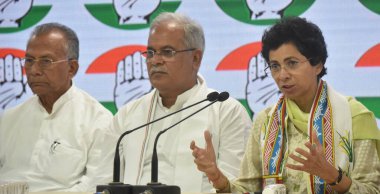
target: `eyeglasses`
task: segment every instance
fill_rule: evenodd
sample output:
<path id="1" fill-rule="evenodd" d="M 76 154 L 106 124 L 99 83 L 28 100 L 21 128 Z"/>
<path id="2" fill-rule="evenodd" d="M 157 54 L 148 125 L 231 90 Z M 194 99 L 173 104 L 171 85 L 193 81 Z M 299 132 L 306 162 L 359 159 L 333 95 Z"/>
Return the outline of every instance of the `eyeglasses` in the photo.
<path id="1" fill-rule="evenodd" d="M 269 63 L 265 69 L 265 70 L 269 69 L 271 73 L 272 74 L 276 74 L 280 72 L 282 68 L 287 70 L 288 71 L 292 71 L 296 70 L 299 66 L 301 64 L 309 61 L 312 58 L 301 61 L 300 61 L 296 59 L 290 59 L 286 61 L 285 60 L 284 66 L 282 66 L 279 64 L 275 62 L 273 62 Z"/>
<path id="2" fill-rule="evenodd" d="M 183 52 L 192 51 L 196 50 L 195 48 L 191 48 L 189 49 L 179 50 L 167 49 L 163 49 L 159 51 L 152 50 L 150 49 L 144 52 L 142 52 L 142 55 L 148 59 L 150 59 L 154 57 L 155 55 L 159 55 L 166 59 L 170 59 L 174 57 L 175 55 L 175 54 Z"/>
<path id="3" fill-rule="evenodd" d="M 26 57 L 21 60 L 22 67 L 23 65 L 26 68 L 30 68 L 32 67 L 34 63 L 38 63 L 40 68 L 45 69 L 51 66 L 52 64 L 57 63 L 68 61 L 72 60 L 71 59 L 67 59 L 55 61 L 51 59 L 47 58 L 45 58 L 35 59 Z"/>

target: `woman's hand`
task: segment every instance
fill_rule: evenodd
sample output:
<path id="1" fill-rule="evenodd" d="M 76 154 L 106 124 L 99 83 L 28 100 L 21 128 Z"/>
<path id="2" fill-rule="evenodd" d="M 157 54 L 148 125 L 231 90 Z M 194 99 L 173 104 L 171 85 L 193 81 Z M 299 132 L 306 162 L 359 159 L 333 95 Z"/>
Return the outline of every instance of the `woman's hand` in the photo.
<path id="1" fill-rule="evenodd" d="M 291 164 L 287 163 L 285 167 L 295 170 L 303 171 L 313 175 L 319 176 L 321 178 L 328 184 L 334 183 L 339 175 L 337 169 L 326 160 L 322 145 L 320 143 L 315 132 L 313 130 L 312 137 L 312 143 L 306 141 L 305 146 L 310 150 L 308 151 L 301 148 L 296 148 L 295 152 L 304 157 L 297 156 L 293 153 L 288 156 L 300 164 Z M 344 193 L 349 189 L 351 184 L 351 180 L 347 176 L 343 175 L 342 181 L 338 184 L 331 187 L 336 191 L 340 193 Z"/>
<path id="2" fill-rule="evenodd" d="M 315 132 L 313 132 L 312 137 L 313 143 L 307 142 L 306 141 L 305 145 L 309 150 L 307 151 L 301 148 L 296 148 L 294 151 L 304 157 L 297 156 L 293 153 L 288 156 L 299 163 L 299 165 L 291 164 L 286 164 L 286 168 L 287 167 L 294 170 L 298 170 L 310 173 L 310 174 L 318 176 L 325 180 L 328 183 L 334 182 L 338 174 L 336 168 L 329 164 L 325 157 L 322 145 L 320 144 Z"/>

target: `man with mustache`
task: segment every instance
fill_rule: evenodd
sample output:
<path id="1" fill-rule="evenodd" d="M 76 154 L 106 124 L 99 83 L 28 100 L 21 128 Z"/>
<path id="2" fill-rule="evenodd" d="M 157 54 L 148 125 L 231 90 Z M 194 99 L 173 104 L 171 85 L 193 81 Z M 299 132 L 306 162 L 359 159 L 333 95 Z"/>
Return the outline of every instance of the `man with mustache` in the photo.
<path id="1" fill-rule="evenodd" d="M 104 141 L 107 137 L 105 131 L 112 119 L 112 114 L 95 99 L 74 85 L 72 80 L 79 68 L 78 60 L 79 56 L 79 40 L 74 31 L 63 25 L 56 23 L 47 23 L 36 27 L 32 33 L 28 42 L 24 59 L 15 58 L 14 60 L 23 65 L 27 78 L 28 84 L 35 95 L 23 103 L 4 112 L 0 120 L 0 183 L 7 182 L 27 182 L 31 192 L 51 191 L 89 192 L 94 191 L 97 184 L 103 184 L 109 182 L 111 177 L 112 155 L 102 154 L 103 149 L 107 151 L 114 148 L 107 148 Z M 23 79 L 21 72 L 18 79 Z M 22 73 L 20 65 L 13 68 L 19 68 Z"/>
<path id="2" fill-rule="evenodd" d="M 119 135 L 124 132 L 202 100 L 213 90 L 208 88 L 203 77 L 198 74 L 204 50 L 204 35 L 201 26 L 186 16 L 176 13 L 161 13 L 152 23 L 150 28 L 147 51 L 142 53 L 146 57 L 147 69 L 150 81 L 155 89 L 138 99 L 130 102 L 122 107 L 115 116 L 111 128 Z M 239 167 L 244 151 L 247 133 L 251 125 L 251 121 L 247 112 L 239 102 L 231 98 L 221 103 L 216 103 L 173 128 L 161 136 L 157 144 L 158 160 L 158 181 L 165 184 L 179 186 L 183 192 L 212 192 L 212 186 L 206 176 L 198 171 L 194 165 L 191 151 L 187 145 L 194 139 L 204 143 L 204 131 L 208 129 L 212 136 L 212 141 L 216 144 L 215 149 L 218 165 L 228 177 L 233 178 L 238 175 Z M 130 184 L 136 184 L 145 185 L 151 181 L 151 162 L 154 140 L 158 133 L 208 104 L 205 102 L 141 129 L 124 137 L 120 147 L 124 168 L 123 182 Z"/>

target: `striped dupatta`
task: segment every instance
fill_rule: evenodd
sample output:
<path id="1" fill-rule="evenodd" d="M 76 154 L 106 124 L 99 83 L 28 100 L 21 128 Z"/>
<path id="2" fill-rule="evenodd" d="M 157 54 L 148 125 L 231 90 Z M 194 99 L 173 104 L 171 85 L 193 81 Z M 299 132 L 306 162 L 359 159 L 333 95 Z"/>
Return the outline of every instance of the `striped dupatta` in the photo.
<path id="1" fill-rule="evenodd" d="M 353 154 L 352 131 L 352 121 L 351 114 L 348 102 L 345 97 L 337 93 L 330 87 L 324 81 L 320 80 L 317 91 L 310 113 L 308 121 L 308 132 L 310 138 L 314 130 L 318 139 L 323 148 L 327 161 L 335 167 L 340 166 L 347 175 L 352 171 Z M 283 95 L 279 100 L 274 108 L 270 111 L 268 120 L 261 138 L 262 158 L 263 180 L 264 186 L 269 184 L 282 183 L 282 176 L 284 168 L 284 158 L 287 158 L 288 151 L 287 146 L 287 136 L 286 134 L 288 125 L 286 101 Z M 324 180 L 317 176 L 311 175 L 308 181 L 308 193 L 317 194 L 324 194 L 335 193 L 332 189 Z M 312 137 L 308 140 L 312 143 Z"/>

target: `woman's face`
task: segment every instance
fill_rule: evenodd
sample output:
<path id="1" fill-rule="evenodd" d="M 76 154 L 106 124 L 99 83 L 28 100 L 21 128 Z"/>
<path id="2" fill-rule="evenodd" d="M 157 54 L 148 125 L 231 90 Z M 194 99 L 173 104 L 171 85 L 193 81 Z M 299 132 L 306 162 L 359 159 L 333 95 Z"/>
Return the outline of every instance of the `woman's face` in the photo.
<path id="1" fill-rule="evenodd" d="M 269 63 L 270 71 L 277 85 L 283 94 L 294 101 L 300 106 L 304 105 L 308 106 L 312 104 L 317 88 L 318 84 L 317 79 L 318 74 L 322 71 L 323 65 L 319 64 L 315 66 L 312 66 L 307 58 L 300 53 L 297 48 L 293 43 L 285 43 L 275 50 L 271 50 L 269 53 Z"/>

